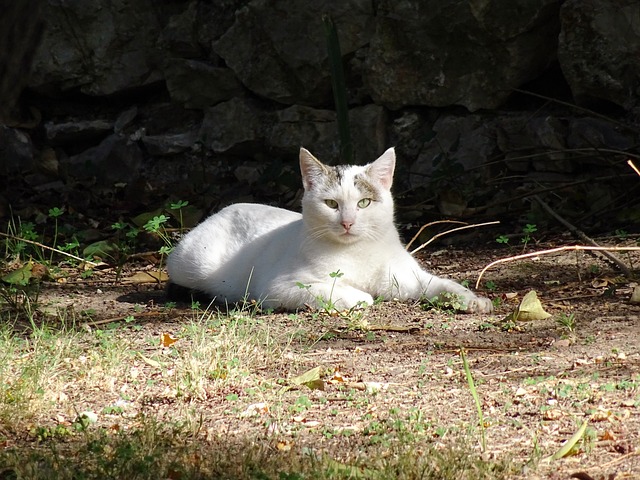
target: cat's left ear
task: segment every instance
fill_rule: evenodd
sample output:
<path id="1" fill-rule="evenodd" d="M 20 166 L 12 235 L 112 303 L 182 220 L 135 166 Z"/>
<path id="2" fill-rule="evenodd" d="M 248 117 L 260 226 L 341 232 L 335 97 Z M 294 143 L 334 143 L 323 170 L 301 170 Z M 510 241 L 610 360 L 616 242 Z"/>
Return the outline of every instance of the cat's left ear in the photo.
<path id="1" fill-rule="evenodd" d="M 317 179 L 328 173 L 328 168 L 306 149 L 301 147 L 299 155 L 301 174 L 302 176 L 303 186 L 306 191 L 310 190 L 317 181 Z"/>
<path id="2" fill-rule="evenodd" d="M 369 175 L 378 180 L 379 182 L 385 189 L 390 190 L 393 180 L 393 176 L 396 162 L 395 149 L 392 147 L 387 150 L 377 159 L 369 165 L 368 170 Z"/>

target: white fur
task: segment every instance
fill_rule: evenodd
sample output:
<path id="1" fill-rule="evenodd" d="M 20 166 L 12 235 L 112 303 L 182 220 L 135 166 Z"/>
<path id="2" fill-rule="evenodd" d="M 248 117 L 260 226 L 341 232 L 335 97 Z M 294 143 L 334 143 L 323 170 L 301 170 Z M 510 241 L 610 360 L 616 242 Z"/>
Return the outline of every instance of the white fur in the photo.
<path id="1" fill-rule="evenodd" d="M 171 281 L 179 285 L 204 292 L 220 301 L 235 302 L 254 298 L 269 307 L 281 307 L 292 310 L 309 305 L 319 307 L 319 299 L 330 300 L 339 308 L 350 308 L 361 302 L 372 304 L 375 297 L 406 299 L 431 298 L 445 292 L 458 294 L 466 304 L 466 311 L 491 312 L 492 306 L 488 299 L 479 297 L 456 282 L 434 276 L 423 270 L 402 245 L 393 220 L 393 200 L 390 191 L 395 163 L 395 152 L 390 148 L 373 163 L 363 166 L 340 167 L 340 182 L 335 182 L 336 170 L 322 164 L 305 149 L 300 149 L 300 164 L 305 191 L 302 202 L 303 214 L 260 204 L 236 204 L 225 208 L 210 217 L 185 236 L 168 258 L 167 265 Z M 371 189 L 362 192 L 357 186 L 359 179 L 364 179 Z M 360 200 L 375 197 L 366 207 Z M 333 279 L 329 274 L 339 271 L 343 275 Z"/>

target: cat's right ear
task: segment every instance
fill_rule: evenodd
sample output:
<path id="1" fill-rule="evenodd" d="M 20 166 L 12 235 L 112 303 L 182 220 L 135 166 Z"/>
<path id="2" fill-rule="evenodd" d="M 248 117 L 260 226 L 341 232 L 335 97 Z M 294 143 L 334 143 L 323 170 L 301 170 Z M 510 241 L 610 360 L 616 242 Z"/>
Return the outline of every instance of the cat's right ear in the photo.
<path id="1" fill-rule="evenodd" d="M 393 180 L 393 176 L 396 162 L 395 149 L 392 147 L 385 151 L 380 157 L 368 166 L 369 174 L 376 178 L 385 189 L 390 190 Z"/>
<path id="2" fill-rule="evenodd" d="M 319 178 L 328 173 L 328 168 L 307 150 L 301 147 L 299 155 L 301 175 L 302 175 L 303 186 L 306 191 L 310 190 Z"/>

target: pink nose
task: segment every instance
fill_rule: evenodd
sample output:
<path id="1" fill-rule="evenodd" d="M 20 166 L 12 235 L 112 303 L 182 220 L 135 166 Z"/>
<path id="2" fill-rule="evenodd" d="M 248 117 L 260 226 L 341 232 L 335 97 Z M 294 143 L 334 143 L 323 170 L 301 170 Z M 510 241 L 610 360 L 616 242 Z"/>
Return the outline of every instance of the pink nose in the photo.
<path id="1" fill-rule="evenodd" d="M 342 225 L 346 231 L 349 231 L 353 224 L 353 222 L 344 221 L 340 223 L 342 224 Z"/>

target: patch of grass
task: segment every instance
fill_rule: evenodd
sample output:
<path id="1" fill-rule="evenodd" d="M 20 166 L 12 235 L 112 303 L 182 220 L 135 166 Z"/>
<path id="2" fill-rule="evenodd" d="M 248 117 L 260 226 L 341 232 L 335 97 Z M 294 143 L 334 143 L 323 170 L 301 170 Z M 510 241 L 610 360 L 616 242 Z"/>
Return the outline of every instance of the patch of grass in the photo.
<path id="1" fill-rule="evenodd" d="M 459 295 L 448 292 L 444 292 L 436 297 L 430 299 L 424 298 L 421 301 L 421 305 L 424 310 L 430 310 L 432 309 L 444 313 L 454 313 L 458 311 L 462 311 L 464 306 L 464 301 Z"/>
<path id="2" fill-rule="evenodd" d="M 91 428 L 80 434 L 69 433 L 74 440 L 66 442 L 56 441 L 56 437 L 46 436 L 36 445 L 26 449 L 10 448 L 0 451 L 0 467 L 5 478 L 26 478 L 34 480 L 59 480 L 86 478 L 100 478 L 150 480 L 161 478 L 191 480 L 211 478 L 240 479 L 376 479 L 411 479 L 474 480 L 505 479 L 516 473 L 515 467 L 505 461 L 484 460 L 462 446 L 445 449 L 427 444 L 419 447 L 400 443 L 363 448 L 349 444 L 351 435 L 334 437 L 340 444 L 340 455 L 335 457 L 309 446 L 276 436 L 264 436 L 251 439 L 228 435 L 206 439 L 191 437 L 182 424 L 165 424 L 142 418 L 142 425 L 130 431 L 107 430 Z"/>
<path id="3" fill-rule="evenodd" d="M 575 332 L 577 325 L 574 313 L 566 314 L 561 312 L 556 321 L 557 325 L 564 329 L 569 333 Z"/>
<path id="4" fill-rule="evenodd" d="M 26 421 L 37 416 L 43 410 L 56 403 L 65 390 L 65 385 L 69 379 L 68 364 L 67 359 L 74 356 L 77 349 L 76 337 L 71 331 L 60 335 L 47 327 L 39 327 L 32 323 L 32 331 L 25 337 L 18 337 L 12 331 L 10 326 L 4 325 L 0 331 L 0 376 L 0 423 L 16 425 L 20 420 Z"/>
<path id="5" fill-rule="evenodd" d="M 280 365 L 285 350 L 292 341 L 292 334 L 286 332 L 284 339 L 282 333 L 270 328 L 270 325 L 240 311 L 232 311 L 227 317 L 217 312 L 204 312 L 185 326 L 174 347 L 175 356 L 169 357 L 172 363 L 166 367 L 173 371 L 174 384 L 177 394 L 189 397 L 203 398 L 226 385 L 233 384 L 237 390 L 253 385 L 259 382 L 251 372 L 268 368 L 276 368 Z"/>

